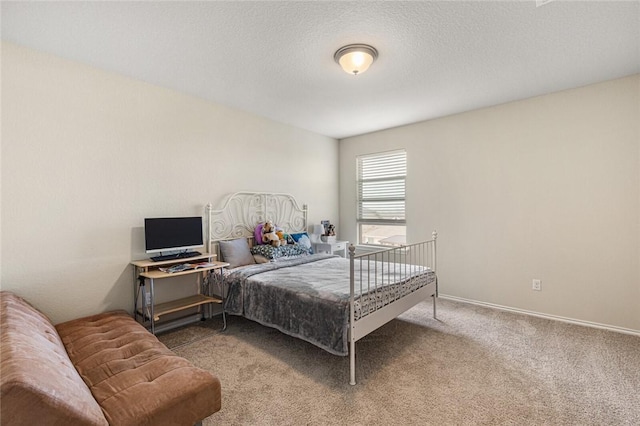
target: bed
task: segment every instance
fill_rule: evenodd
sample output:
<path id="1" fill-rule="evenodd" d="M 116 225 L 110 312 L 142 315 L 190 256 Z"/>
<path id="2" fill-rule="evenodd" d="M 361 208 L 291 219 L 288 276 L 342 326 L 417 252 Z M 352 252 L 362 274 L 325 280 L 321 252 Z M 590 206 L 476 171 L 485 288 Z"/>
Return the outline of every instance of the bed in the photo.
<path id="1" fill-rule="evenodd" d="M 436 318 L 437 281 L 436 272 L 436 244 L 437 234 L 434 230 L 431 240 L 356 255 L 354 245 L 349 246 L 347 259 L 333 255 L 300 253 L 295 246 L 285 249 L 273 249 L 285 255 L 275 255 L 265 263 L 255 263 L 244 254 L 245 262 L 232 262 L 239 267 L 230 269 L 222 276 L 217 273 L 210 278 L 220 280 L 225 292 L 225 310 L 227 314 L 239 315 L 311 343 L 333 354 L 350 357 L 350 384 L 355 385 L 356 342 L 428 297 L 433 298 L 433 317 Z M 208 250 L 226 261 L 223 254 L 231 257 L 237 255 L 229 251 L 230 246 L 252 247 L 255 242 L 255 226 L 270 219 L 290 234 L 306 233 L 308 227 L 306 205 L 300 206 L 293 196 L 286 194 L 240 192 L 229 195 L 220 209 L 214 209 L 212 204 L 207 204 Z M 254 248 L 253 253 L 266 254 Z"/>

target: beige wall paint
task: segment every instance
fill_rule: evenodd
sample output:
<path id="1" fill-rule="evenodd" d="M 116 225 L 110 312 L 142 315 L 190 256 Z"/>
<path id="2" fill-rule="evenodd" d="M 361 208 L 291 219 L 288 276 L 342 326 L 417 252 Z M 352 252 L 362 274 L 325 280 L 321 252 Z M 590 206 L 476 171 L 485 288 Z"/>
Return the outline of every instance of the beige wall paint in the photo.
<path id="1" fill-rule="evenodd" d="M 630 77 L 351 138 L 340 141 L 340 238 L 356 241 L 355 202 L 356 155 L 403 148 L 408 152 L 407 213 L 409 240 L 416 241 L 428 238 L 435 227 L 439 233 L 438 243 L 440 291 L 448 295 L 552 315 L 636 330 L 640 327 L 640 75 Z M 534 292 L 531 288 L 533 278 L 542 279 L 542 292 Z"/>
<path id="2" fill-rule="evenodd" d="M 219 205 L 227 194 L 241 190 L 291 193 L 309 206 L 309 221 L 312 225 L 322 219 L 338 220 L 338 141 L 329 138 L 138 81 L 7 43 L 2 43 L 2 250 L 1 289 L 14 291 L 27 298 L 57 322 L 114 308 L 132 309 L 132 259 L 144 257 L 143 218 L 159 216 L 201 215 L 207 202 Z M 323 152 L 323 161 L 318 161 L 317 152 Z"/>

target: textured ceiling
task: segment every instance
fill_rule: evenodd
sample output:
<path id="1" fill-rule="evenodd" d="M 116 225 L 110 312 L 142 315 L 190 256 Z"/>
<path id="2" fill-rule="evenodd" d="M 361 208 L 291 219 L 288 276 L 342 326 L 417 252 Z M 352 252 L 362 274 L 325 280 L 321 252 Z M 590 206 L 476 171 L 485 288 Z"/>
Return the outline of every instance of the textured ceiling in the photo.
<path id="1" fill-rule="evenodd" d="M 183 92 L 332 137 L 341 138 L 616 78 L 640 72 L 640 1 L 563 1 L 557 0 L 536 8 L 536 1 L 484 2 L 334 2 L 322 1 L 290 2 L 1 2 L 2 39 Z M 355 77 L 344 73 L 332 58 L 337 48 L 350 43 L 369 43 L 379 50 L 379 58 L 365 74 Z"/>

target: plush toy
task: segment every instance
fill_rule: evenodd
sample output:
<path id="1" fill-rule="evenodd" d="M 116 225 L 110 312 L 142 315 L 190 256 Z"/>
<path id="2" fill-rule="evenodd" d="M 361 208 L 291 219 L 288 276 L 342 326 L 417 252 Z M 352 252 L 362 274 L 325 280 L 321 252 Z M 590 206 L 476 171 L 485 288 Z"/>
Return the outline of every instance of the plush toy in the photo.
<path id="1" fill-rule="evenodd" d="M 276 235 L 275 227 L 271 221 L 266 221 L 262 228 L 262 242 L 266 244 L 270 244 L 275 247 L 279 247 L 281 242 L 280 243 L 280 238 Z"/>
<path id="2" fill-rule="evenodd" d="M 276 227 L 276 234 L 278 237 L 280 241 L 280 245 L 286 245 L 287 243 L 287 239 L 286 237 L 283 229 L 277 226 Z"/>
<path id="3" fill-rule="evenodd" d="M 335 236 L 335 226 L 332 224 L 328 224 L 325 234 L 325 235 L 330 236 Z"/>

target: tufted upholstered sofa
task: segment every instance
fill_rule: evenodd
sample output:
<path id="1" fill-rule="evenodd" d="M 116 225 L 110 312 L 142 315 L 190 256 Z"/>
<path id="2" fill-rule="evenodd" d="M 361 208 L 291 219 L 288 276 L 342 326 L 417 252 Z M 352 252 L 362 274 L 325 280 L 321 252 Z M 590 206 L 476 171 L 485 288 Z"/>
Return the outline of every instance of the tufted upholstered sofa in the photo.
<path id="1" fill-rule="evenodd" d="M 221 391 L 219 379 L 206 371 L 195 367 L 188 361 L 174 354 L 124 311 L 110 312 L 70 321 L 54 326 L 47 317 L 21 298 L 11 292 L 0 292 L 0 420 L 7 425 L 193 425 L 221 409 Z"/>

